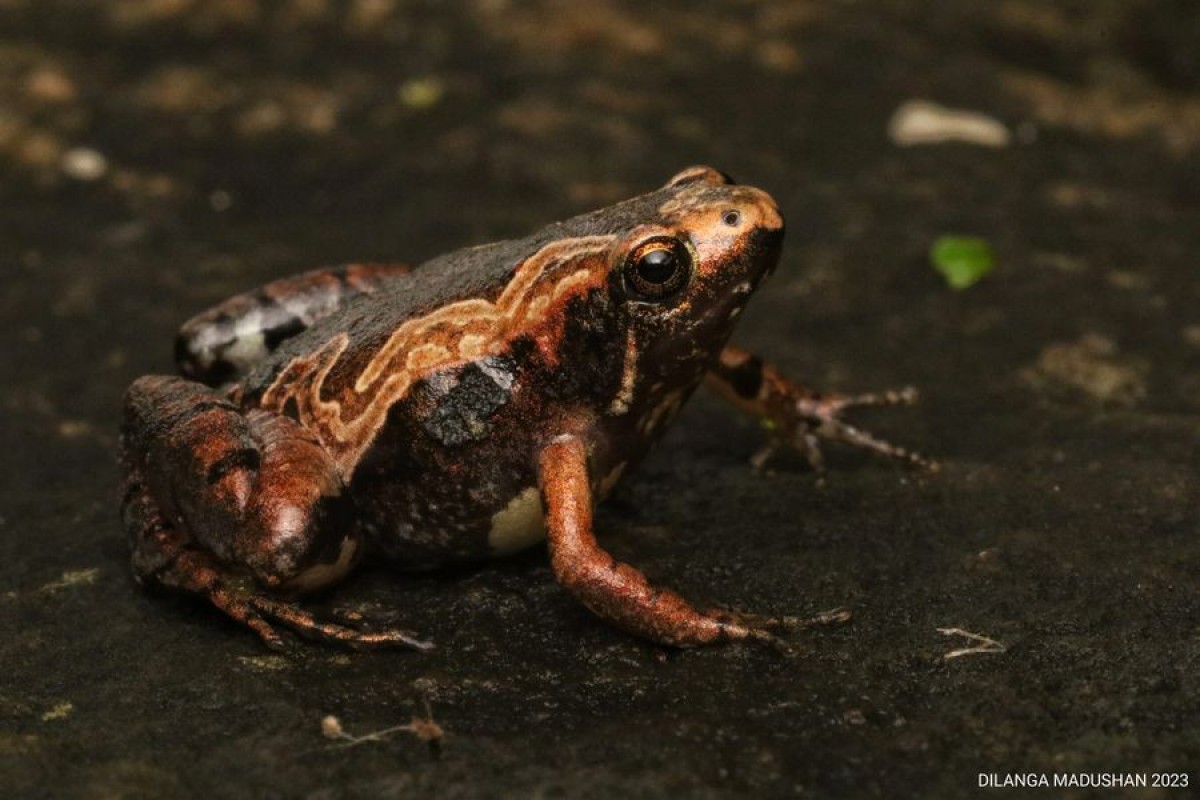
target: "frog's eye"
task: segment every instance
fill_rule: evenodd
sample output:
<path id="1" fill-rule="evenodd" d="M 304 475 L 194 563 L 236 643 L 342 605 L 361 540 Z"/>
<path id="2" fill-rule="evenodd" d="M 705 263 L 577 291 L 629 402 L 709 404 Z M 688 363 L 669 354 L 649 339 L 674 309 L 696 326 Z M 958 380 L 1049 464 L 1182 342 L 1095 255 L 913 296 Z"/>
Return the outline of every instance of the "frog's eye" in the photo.
<path id="1" fill-rule="evenodd" d="M 663 236 L 647 240 L 634 249 L 626 260 L 624 268 L 624 281 L 632 294 L 642 300 L 657 301 L 668 299 L 683 287 L 691 273 L 691 255 L 685 244 L 677 238 Z"/>

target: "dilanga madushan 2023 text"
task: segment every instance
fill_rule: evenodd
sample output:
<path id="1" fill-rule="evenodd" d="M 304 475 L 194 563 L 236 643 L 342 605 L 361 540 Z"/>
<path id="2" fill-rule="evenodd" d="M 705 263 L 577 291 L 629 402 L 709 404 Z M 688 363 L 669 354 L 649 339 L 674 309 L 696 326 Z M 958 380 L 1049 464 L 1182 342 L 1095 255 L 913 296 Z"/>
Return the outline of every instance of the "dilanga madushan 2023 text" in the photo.
<path id="1" fill-rule="evenodd" d="M 1027 773 L 978 773 L 978 788 L 1121 788 L 1144 787 L 1183 788 L 1189 785 L 1188 773 L 1138 773 L 1104 772 L 1052 773 L 1031 772 Z"/>

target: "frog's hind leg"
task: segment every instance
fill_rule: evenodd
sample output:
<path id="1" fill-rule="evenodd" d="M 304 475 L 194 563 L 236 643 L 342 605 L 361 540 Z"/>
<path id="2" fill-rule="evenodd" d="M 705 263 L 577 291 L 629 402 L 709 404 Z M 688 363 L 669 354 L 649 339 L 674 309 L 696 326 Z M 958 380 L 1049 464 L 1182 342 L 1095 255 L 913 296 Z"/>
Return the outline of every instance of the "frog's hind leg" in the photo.
<path id="1" fill-rule="evenodd" d="M 774 367 L 751 353 L 736 347 L 726 347 L 706 376 L 706 385 L 737 408 L 761 420 L 770 432 L 769 442 L 751 459 L 755 468 L 762 468 L 779 449 L 791 448 L 800 452 L 816 472 L 824 472 L 824 461 L 819 439 L 840 441 L 923 468 L 937 469 L 936 462 L 920 454 L 892 444 L 846 422 L 840 417 L 845 410 L 862 407 L 910 405 L 916 402 L 917 394 L 913 388 L 855 395 L 846 395 L 817 392 L 792 383 Z"/>
<path id="2" fill-rule="evenodd" d="M 359 543 L 345 516 L 336 469 L 322 447 L 292 420 L 259 409 L 243 413 L 219 393 L 189 380 L 151 375 L 135 382 L 127 393 L 122 443 L 127 486 L 122 514 L 131 540 L 133 568 L 139 582 L 199 595 L 236 620 L 253 629 L 272 648 L 283 645 L 273 623 L 282 624 L 310 638 L 359 647 L 398 645 L 428 650 L 428 644 L 401 630 L 368 630 L 327 622 L 280 598 L 311 591 L 337 583 L 352 568 Z"/>
<path id="3" fill-rule="evenodd" d="M 164 518 L 140 481 L 140 475 L 132 473 L 128 476 L 126 496 L 121 512 L 132 544 L 132 564 L 136 580 L 143 585 L 152 584 L 201 595 L 232 618 L 252 629 L 270 647 L 277 649 L 284 647 L 284 641 L 272 626 L 254 611 L 239 588 L 237 580 L 210 554 L 201 549 Z"/>
<path id="4" fill-rule="evenodd" d="M 412 271 L 407 265 L 380 265 L 368 264 L 315 270 L 269 283 L 257 289 L 234 296 L 192 318 L 182 325 L 177 335 L 175 355 L 180 374 L 212 386 L 239 379 L 285 341 L 341 308 L 353 297 L 374 291 L 389 279 Z"/>

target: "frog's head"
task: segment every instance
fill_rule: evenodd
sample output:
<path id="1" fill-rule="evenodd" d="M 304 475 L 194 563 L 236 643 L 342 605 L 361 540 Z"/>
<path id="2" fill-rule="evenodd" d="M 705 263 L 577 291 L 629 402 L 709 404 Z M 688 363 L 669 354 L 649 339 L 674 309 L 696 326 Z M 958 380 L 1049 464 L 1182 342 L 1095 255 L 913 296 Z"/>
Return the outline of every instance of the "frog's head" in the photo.
<path id="1" fill-rule="evenodd" d="M 694 378 L 725 343 L 734 321 L 755 289 L 777 264 L 785 226 L 776 202 L 766 193 L 753 187 L 734 184 L 727 176 L 709 167 L 697 166 L 679 172 L 662 189 L 644 198 L 654 203 L 653 212 L 645 216 L 649 221 L 632 227 L 615 243 L 609 280 L 613 298 L 627 308 L 629 329 L 636 336 L 644 365 L 656 365 L 666 379 L 678 370 Z"/>
<path id="2" fill-rule="evenodd" d="M 710 167 L 693 167 L 680 172 L 654 192 L 550 226 L 519 244 L 524 255 L 495 305 L 513 309 L 519 338 L 534 343 L 552 369 L 539 379 L 543 395 L 584 400 L 621 427 L 633 420 L 639 441 L 647 441 L 658 432 L 706 372 L 725 343 L 744 304 L 778 261 L 785 226 L 774 199 L 759 189 L 734 184 L 728 177 Z"/>

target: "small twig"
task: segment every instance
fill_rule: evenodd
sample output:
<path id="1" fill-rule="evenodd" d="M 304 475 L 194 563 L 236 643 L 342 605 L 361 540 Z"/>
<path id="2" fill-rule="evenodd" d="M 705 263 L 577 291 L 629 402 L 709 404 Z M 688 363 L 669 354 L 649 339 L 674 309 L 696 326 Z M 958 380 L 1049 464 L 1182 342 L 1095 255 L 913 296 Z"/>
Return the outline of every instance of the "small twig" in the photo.
<path id="1" fill-rule="evenodd" d="M 944 661 L 966 655 L 993 654 L 1006 652 L 1006 647 L 998 641 L 982 635 L 970 632 L 960 628 L 952 627 L 950 628 L 937 628 L 938 632 L 950 636 L 961 636 L 974 643 L 973 646 L 956 649 L 941 656 Z"/>
<path id="2" fill-rule="evenodd" d="M 59 579 L 45 584 L 36 590 L 40 593 L 52 593 L 63 589 L 94 584 L 102 571 L 98 568 L 85 569 L 63 572 Z"/>
<path id="3" fill-rule="evenodd" d="M 802 620 L 801 627 L 812 627 L 836 626 L 848 623 L 853 620 L 853 613 L 850 609 L 844 608 L 838 608 L 833 610 L 823 611 L 806 620 Z"/>
<path id="4" fill-rule="evenodd" d="M 409 723 L 383 729 L 357 737 L 351 735 L 344 730 L 340 721 L 335 715 L 327 715 L 321 719 L 321 733 L 326 738 L 340 742 L 327 748 L 332 750 L 353 747 L 364 743 L 382 741 L 395 733 L 408 732 L 429 745 L 430 749 L 436 753 L 445 734 L 443 728 L 433 720 L 430 706 L 426 699 L 425 704 L 426 717 L 413 717 Z"/>

